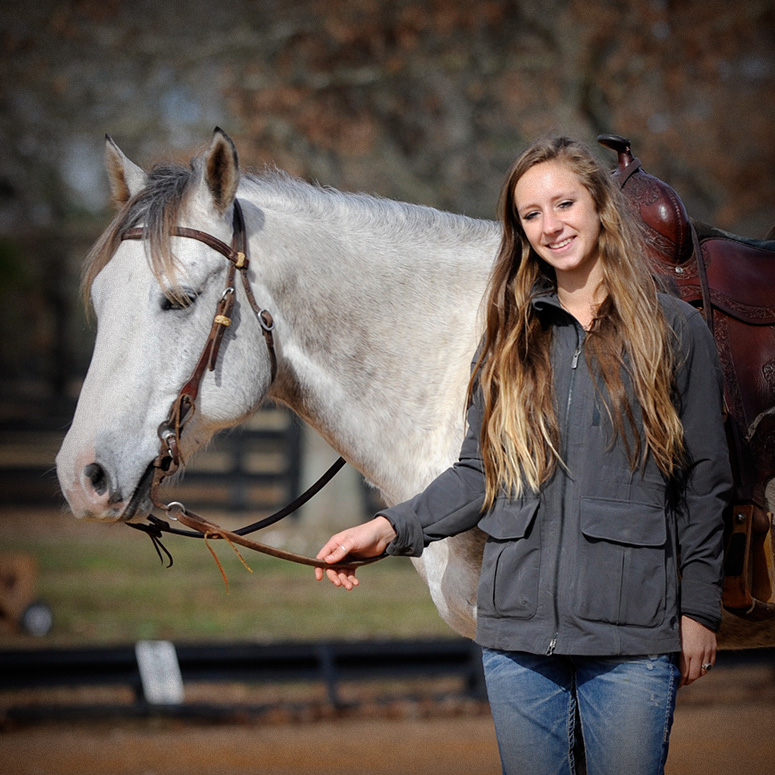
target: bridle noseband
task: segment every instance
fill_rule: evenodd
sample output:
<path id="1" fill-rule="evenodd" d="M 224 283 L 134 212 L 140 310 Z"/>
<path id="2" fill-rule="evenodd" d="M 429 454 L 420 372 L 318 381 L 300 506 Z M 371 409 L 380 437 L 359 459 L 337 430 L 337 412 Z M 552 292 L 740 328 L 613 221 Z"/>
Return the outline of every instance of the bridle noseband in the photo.
<path id="1" fill-rule="evenodd" d="M 271 367 L 271 385 L 277 376 L 277 360 L 274 339 L 275 324 L 271 313 L 257 303 L 248 280 L 249 260 L 244 216 L 239 201 L 235 199 L 233 206 L 233 231 L 231 245 L 206 232 L 185 227 L 175 227 L 170 235 L 197 240 L 217 251 L 229 261 L 226 286 L 217 305 L 210 331 L 197 363 L 172 404 L 166 420 L 156 429 L 160 440 L 160 452 L 149 467 L 154 471 L 149 495 L 154 506 L 166 512 L 169 518 L 188 526 L 191 530 L 176 529 L 163 519 L 150 514 L 147 523 L 126 523 L 149 535 L 160 558 L 162 550 L 172 565 L 172 557 L 160 541 L 163 532 L 199 538 L 222 538 L 266 554 L 304 564 L 327 568 L 354 567 L 381 559 L 353 560 L 346 563 L 330 564 L 254 542 L 243 536 L 273 524 L 297 510 L 322 489 L 346 463 L 341 457 L 305 492 L 279 511 L 259 521 L 234 531 L 227 531 L 186 508 L 179 502 L 165 504 L 159 499 L 158 490 L 163 480 L 177 472 L 184 463 L 181 453 L 181 434 L 196 411 L 196 402 L 205 372 L 214 371 L 224 334 L 231 324 L 236 295 L 235 279 L 239 271 L 246 297 L 259 322 L 269 355 Z M 120 240 L 146 240 L 149 235 L 144 227 L 126 229 Z"/>

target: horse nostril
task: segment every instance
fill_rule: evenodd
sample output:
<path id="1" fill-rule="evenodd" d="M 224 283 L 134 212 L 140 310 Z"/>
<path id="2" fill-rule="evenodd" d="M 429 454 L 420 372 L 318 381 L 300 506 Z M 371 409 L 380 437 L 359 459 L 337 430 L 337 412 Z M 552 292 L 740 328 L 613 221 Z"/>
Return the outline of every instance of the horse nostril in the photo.
<path id="1" fill-rule="evenodd" d="M 93 488 L 98 495 L 104 495 L 107 490 L 108 485 L 107 476 L 103 468 L 97 463 L 88 464 L 84 469 L 84 474 L 90 482 Z"/>

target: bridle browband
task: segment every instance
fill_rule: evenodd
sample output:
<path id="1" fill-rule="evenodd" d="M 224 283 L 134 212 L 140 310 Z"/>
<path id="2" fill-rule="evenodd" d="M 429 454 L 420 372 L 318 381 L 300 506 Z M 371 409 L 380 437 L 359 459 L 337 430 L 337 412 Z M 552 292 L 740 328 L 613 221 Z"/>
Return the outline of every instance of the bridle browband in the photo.
<path id="1" fill-rule="evenodd" d="M 275 513 L 254 523 L 232 531 L 225 530 L 188 509 L 179 502 L 165 504 L 158 498 L 158 489 L 164 479 L 175 474 L 184 463 L 180 450 L 180 441 L 183 430 L 195 413 L 198 394 L 205 372 L 214 370 L 225 331 L 232 323 L 232 313 L 236 298 L 235 275 L 240 272 L 243 290 L 259 322 L 269 355 L 271 367 L 271 384 L 277 376 L 277 360 L 274 341 L 275 324 L 271 313 L 257 303 L 248 280 L 249 261 L 244 216 L 239 201 L 235 199 L 233 205 L 233 231 L 231 245 L 206 232 L 184 227 L 174 227 L 170 235 L 200 241 L 224 256 L 229 262 L 226 285 L 216 308 L 209 334 L 197 363 L 172 404 L 166 420 L 159 425 L 160 452 L 149 467 L 153 474 L 149 495 L 154 506 L 166 512 L 169 518 L 192 529 L 186 530 L 173 527 L 165 520 L 150 514 L 147 523 L 126 523 L 149 535 L 160 558 L 163 551 L 169 560 L 168 567 L 172 565 L 172 556 L 161 542 L 162 532 L 198 538 L 220 538 L 269 555 L 303 564 L 326 568 L 354 567 L 376 561 L 379 557 L 336 564 L 330 564 L 252 541 L 245 536 L 275 523 L 299 509 L 327 484 L 346 463 L 341 456 L 312 486 L 290 503 Z M 144 227 L 129 228 L 121 234 L 120 240 L 147 240 L 149 235 Z"/>

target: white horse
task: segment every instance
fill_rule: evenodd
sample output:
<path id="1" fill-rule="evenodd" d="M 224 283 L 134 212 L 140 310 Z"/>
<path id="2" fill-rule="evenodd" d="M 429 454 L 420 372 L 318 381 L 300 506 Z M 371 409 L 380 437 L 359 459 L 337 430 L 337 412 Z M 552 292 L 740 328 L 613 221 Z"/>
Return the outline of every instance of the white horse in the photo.
<path id="1" fill-rule="evenodd" d="M 120 239 L 128 229 L 142 224 L 162 236 L 175 226 L 194 228 L 230 242 L 235 197 L 239 200 L 246 220 L 253 296 L 275 318 L 276 378 L 258 320 L 238 286 L 237 304 L 215 368 L 203 378 L 196 412 L 181 437 L 182 458 L 187 460 L 219 430 L 242 422 L 268 397 L 294 410 L 376 486 L 389 504 L 401 501 L 421 490 L 457 457 L 464 430 L 464 399 L 470 364 L 479 336 L 479 305 L 501 233 L 497 224 L 414 205 L 313 186 L 278 172 L 255 176 L 241 173 L 232 141 L 218 129 L 207 151 L 188 168 L 166 165 L 145 173 L 108 140 L 106 154 L 112 193 L 120 212 L 89 255 L 85 276 L 98 321 L 95 349 L 71 428 L 56 459 L 60 485 L 76 517 L 114 522 L 143 519 L 150 510 L 148 469 L 160 449 L 157 429 L 200 355 L 222 290 L 228 262 L 207 244 L 181 236 L 149 242 Z M 482 535 L 476 530 L 430 545 L 415 563 L 443 619 L 459 634 L 473 638 Z M 775 625 L 755 625 L 727 615 L 721 641 L 727 647 L 775 645 Z"/>

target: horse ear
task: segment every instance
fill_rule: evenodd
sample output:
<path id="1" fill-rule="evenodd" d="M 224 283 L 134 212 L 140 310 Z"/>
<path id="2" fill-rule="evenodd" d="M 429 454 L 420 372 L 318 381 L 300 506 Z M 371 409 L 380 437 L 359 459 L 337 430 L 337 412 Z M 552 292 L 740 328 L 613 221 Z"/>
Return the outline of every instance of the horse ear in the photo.
<path id="1" fill-rule="evenodd" d="M 234 201 L 239 183 L 240 175 L 237 152 L 233 142 L 229 136 L 219 128 L 216 128 L 210 145 L 205 155 L 204 162 L 204 179 L 216 210 L 220 215 L 224 214 Z"/>
<path id="2" fill-rule="evenodd" d="M 106 136 L 106 164 L 113 202 L 119 207 L 123 205 L 147 185 L 147 175 L 141 168 L 129 160 L 115 143 L 110 136 Z"/>

